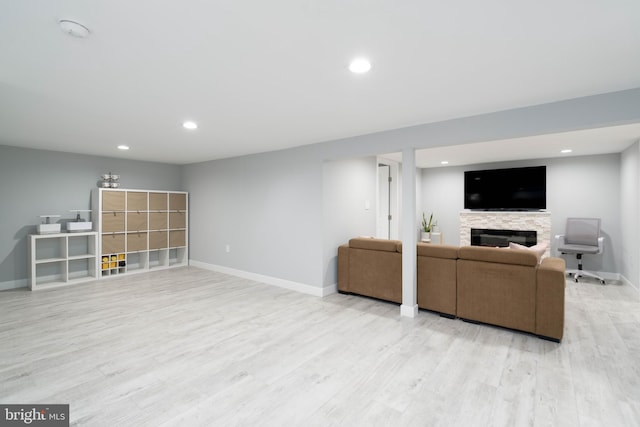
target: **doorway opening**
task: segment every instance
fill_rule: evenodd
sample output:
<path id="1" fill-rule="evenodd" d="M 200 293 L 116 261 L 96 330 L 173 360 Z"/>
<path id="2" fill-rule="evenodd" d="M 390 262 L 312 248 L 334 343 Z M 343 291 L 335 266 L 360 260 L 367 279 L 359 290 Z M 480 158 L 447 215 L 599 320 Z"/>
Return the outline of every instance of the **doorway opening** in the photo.
<path id="1" fill-rule="evenodd" d="M 377 204 L 376 227 L 376 237 L 386 239 L 398 239 L 399 234 L 398 201 L 398 163 L 386 159 L 378 158 L 377 177 Z"/>

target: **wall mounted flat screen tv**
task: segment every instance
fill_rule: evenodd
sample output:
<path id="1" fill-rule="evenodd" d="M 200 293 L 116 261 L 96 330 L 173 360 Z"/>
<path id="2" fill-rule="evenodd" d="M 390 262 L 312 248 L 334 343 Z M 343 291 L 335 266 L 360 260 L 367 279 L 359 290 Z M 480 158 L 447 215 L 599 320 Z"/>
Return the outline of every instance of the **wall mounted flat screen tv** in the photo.
<path id="1" fill-rule="evenodd" d="M 474 210 L 537 210 L 546 209 L 546 166 L 470 171 L 465 171 L 464 208 Z"/>

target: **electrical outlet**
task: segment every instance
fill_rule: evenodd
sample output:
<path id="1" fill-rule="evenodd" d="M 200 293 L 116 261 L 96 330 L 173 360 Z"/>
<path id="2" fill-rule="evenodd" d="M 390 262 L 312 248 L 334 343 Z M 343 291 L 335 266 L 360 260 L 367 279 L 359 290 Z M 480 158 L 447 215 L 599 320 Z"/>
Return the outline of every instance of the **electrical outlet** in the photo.
<path id="1" fill-rule="evenodd" d="M 230 244 L 226 244 L 225 249 L 226 253 L 230 253 L 231 251 L 231 249 Z"/>

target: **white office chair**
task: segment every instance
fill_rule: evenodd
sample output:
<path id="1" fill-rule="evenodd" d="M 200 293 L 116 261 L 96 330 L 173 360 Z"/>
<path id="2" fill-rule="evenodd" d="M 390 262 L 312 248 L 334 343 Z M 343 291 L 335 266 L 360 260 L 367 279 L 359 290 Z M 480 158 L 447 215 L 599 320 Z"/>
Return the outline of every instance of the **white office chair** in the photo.
<path id="1" fill-rule="evenodd" d="M 565 234 L 555 236 L 557 247 L 557 251 L 563 254 L 576 254 L 578 262 L 578 270 L 567 270 L 568 276 L 573 277 L 576 283 L 580 277 L 591 277 L 597 279 L 603 284 L 605 284 L 605 279 L 596 274 L 589 272 L 583 270 L 582 259 L 582 254 L 596 255 L 602 253 L 604 248 L 604 238 L 600 236 L 600 218 L 568 218 L 566 223 Z"/>

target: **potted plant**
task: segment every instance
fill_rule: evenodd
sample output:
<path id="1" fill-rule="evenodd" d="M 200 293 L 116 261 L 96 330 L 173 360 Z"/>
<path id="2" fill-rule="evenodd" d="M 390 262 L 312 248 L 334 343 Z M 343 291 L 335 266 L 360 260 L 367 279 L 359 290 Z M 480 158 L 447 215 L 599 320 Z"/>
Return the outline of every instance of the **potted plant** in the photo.
<path id="1" fill-rule="evenodd" d="M 425 213 L 423 212 L 422 226 L 421 231 L 421 240 L 424 241 L 430 241 L 430 234 L 436 224 L 437 223 L 433 221 L 433 213 L 431 213 L 428 221 L 427 221 Z"/>

